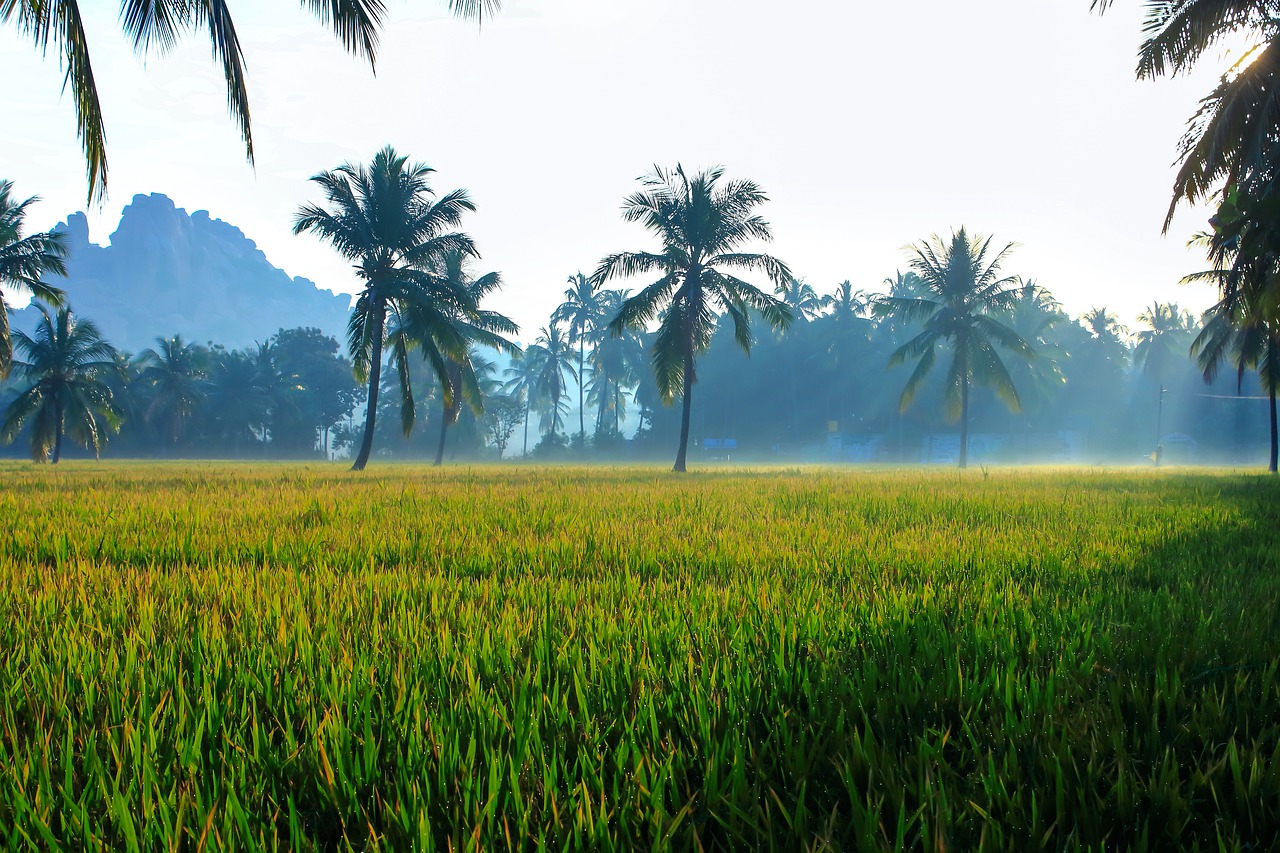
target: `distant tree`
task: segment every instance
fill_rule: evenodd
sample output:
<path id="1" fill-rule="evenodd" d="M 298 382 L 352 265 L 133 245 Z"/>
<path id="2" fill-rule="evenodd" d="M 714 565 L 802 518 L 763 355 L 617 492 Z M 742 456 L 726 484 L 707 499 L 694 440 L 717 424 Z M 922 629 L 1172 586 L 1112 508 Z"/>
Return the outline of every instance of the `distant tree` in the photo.
<path id="1" fill-rule="evenodd" d="M 141 355 L 143 366 L 141 378 L 148 388 L 149 401 L 145 418 L 159 429 L 165 446 L 178 443 L 184 435 L 189 423 L 203 402 L 204 396 L 203 382 L 207 374 L 208 353 L 202 346 L 185 343 L 178 334 L 171 338 L 156 338 L 156 347 L 145 350 Z"/>
<path id="2" fill-rule="evenodd" d="M 1000 277 L 1000 266 L 1014 246 L 1009 244 L 989 258 L 991 240 L 980 235 L 970 236 L 963 226 L 946 242 L 938 236 L 910 248 L 912 270 L 918 275 L 920 296 L 882 296 L 875 309 L 880 315 L 923 324 L 923 330 L 891 355 L 890 367 L 915 357 L 919 360 L 900 397 L 900 409 L 906 410 L 935 362 L 938 344 L 949 340 L 953 352 L 945 381 L 947 415 L 961 423 L 959 468 L 967 468 L 970 390 L 974 382 L 989 386 L 1014 412 L 1020 408 L 1019 396 L 1008 370 L 996 348 L 1003 348 L 1029 361 L 1034 355 L 1030 344 L 1002 321 L 1020 296 L 1013 277 Z"/>
<path id="3" fill-rule="evenodd" d="M 822 296 L 819 301 L 822 308 L 830 310 L 831 316 L 835 317 L 838 322 L 842 323 L 865 317 L 873 303 L 873 297 L 862 289 L 855 290 L 850 280 L 845 280 L 839 285 L 834 293 Z"/>
<path id="4" fill-rule="evenodd" d="M 522 397 L 508 394 L 494 394 L 486 403 L 483 420 L 485 433 L 493 443 L 498 452 L 499 459 L 505 456 L 510 441 L 525 415 L 525 407 Z"/>
<path id="5" fill-rule="evenodd" d="M 539 378 L 541 367 L 540 346 L 534 343 L 513 356 L 510 365 L 505 371 L 506 380 L 503 389 L 504 393 L 511 398 L 520 402 L 523 413 L 523 440 L 522 457 L 528 457 L 528 431 L 530 412 L 540 406 L 539 395 Z"/>
<path id="6" fill-rule="evenodd" d="M 228 351 L 219 347 L 211 351 L 209 373 L 206 386 L 205 399 L 211 425 L 219 437 L 230 441 L 234 455 L 239 456 L 244 441 L 254 439 L 253 430 L 268 419 L 271 406 L 271 397 L 263 386 L 261 369 L 256 359 L 241 351 Z M 262 437 L 265 444 L 266 433 Z"/>
<path id="7" fill-rule="evenodd" d="M 355 264 L 357 274 L 364 282 L 348 325 L 348 344 L 357 380 L 367 381 L 368 392 L 364 436 L 352 470 L 363 470 L 372 451 L 388 311 L 400 317 L 413 308 L 419 325 L 475 309 L 465 292 L 432 270 L 446 252 L 475 256 L 475 249 L 470 237 L 450 229 L 458 225 L 464 212 L 476 209 L 464 191 L 453 191 L 437 200 L 427 181 L 433 170 L 422 164 L 411 164 L 388 146 L 378 153 L 369 167 L 349 163 L 311 179 L 323 189 L 329 209 L 309 204 L 300 209 L 294 224 L 294 234 L 310 231 L 331 243 L 342 256 Z M 447 335 L 441 322 L 433 326 L 437 348 L 447 336 L 449 352 L 464 358 L 466 341 L 457 335 Z M 414 423 L 411 403 L 402 423 L 406 436 Z M 397 358 L 406 358 L 408 338 L 401 338 Z M 443 364 L 437 364 L 437 373 L 443 373 Z"/>
<path id="8" fill-rule="evenodd" d="M 619 334 L 610 334 L 606 322 L 617 315 L 629 293 L 624 290 L 601 290 L 598 295 L 606 318 L 592 336 L 591 380 L 588 386 L 587 402 L 596 406 L 596 435 L 598 439 L 604 431 L 610 414 L 612 415 L 612 432 L 615 437 L 621 437 L 621 419 L 626 413 L 626 395 L 623 389 L 635 386 L 642 370 L 645 354 L 640 336 L 632 329 L 625 329 Z"/>
<path id="9" fill-rule="evenodd" d="M 11 443 L 27 423 L 32 423 L 31 450 L 33 460 L 56 464 L 60 460 L 64 433 L 99 456 L 107 431 L 119 430 L 120 416 L 113 404 L 106 379 L 116 368 L 116 351 L 104 340 L 92 321 L 75 319 L 68 307 L 59 308 L 53 317 L 43 305 L 36 305 L 40 314 L 34 337 L 18 331 L 13 336 L 25 360 L 16 364 L 24 377 L 35 381 L 9 407 L 0 432 L 0 439 Z"/>
<path id="10" fill-rule="evenodd" d="M 50 275 L 66 276 L 66 244 L 61 233 L 40 233 L 24 236 L 27 208 L 39 201 L 38 195 L 19 201 L 12 197 L 12 181 L 0 179 L 0 285 L 22 294 L 26 294 L 54 306 L 62 304 L 64 296 L 61 290 L 44 283 L 43 278 Z M 4 289 L 0 288 L 0 380 L 8 376 L 12 360 L 12 347 Z M 5 7 L 0 6 L 0 16 Z"/>
<path id="11" fill-rule="evenodd" d="M 313 451 L 320 433 L 322 446 L 327 446 L 327 432 L 348 417 L 363 396 L 364 390 L 353 381 L 351 362 L 341 355 L 339 341 L 315 328 L 293 328 L 278 330 L 269 340 L 272 365 L 289 399 L 289 405 L 276 411 L 272 418 L 273 441 L 294 452 Z"/>
<path id="12" fill-rule="evenodd" d="M 567 409 L 565 401 L 565 374 L 577 382 L 578 376 L 573 365 L 573 353 L 564 334 L 558 325 L 553 323 L 541 329 L 538 337 L 525 356 L 535 376 L 535 399 L 541 403 L 540 428 L 545 436 L 556 437 Z"/>
<path id="13" fill-rule="evenodd" d="M 826 303 L 816 292 L 813 287 L 802 280 L 793 277 L 775 287 L 775 293 L 782 302 L 787 305 L 795 321 L 803 323 L 819 315 Z"/>
<path id="14" fill-rule="evenodd" d="M 1137 341 L 1134 350 L 1134 363 L 1143 373 L 1151 376 L 1159 383 L 1163 383 L 1175 365 L 1182 364 L 1197 330 L 1197 324 L 1193 315 L 1173 303 L 1155 303 L 1138 316 L 1138 320 L 1149 327 L 1136 332 Z"/>
<path id="15" fill-rule="evenodd" d="M 64 83 L 70 90 L 76 113 L 77 133 L 85 152 L 90 201 L 104 199 L 107 185 L 107 161 L 104 123 L 95 76 L 90 61 L 88 40 L 77 0 L 5 0 L 0 3 L 0 23 L 11 24 L 45 53 L 53 41 L 65 72 Z M 228 107 L 238 125 L 250 163 L 254 158 L 244 56 L 232 17 L 225 2 L 192 2 L 188 0 L 121 0 L 119 19 L 125 35 L 139 54 L 154 49 L 167 52 L 185 31 L 205 30 L 226 82 Z M 339 38 L 345 48 L 374 64 L 380 30 L 386 17 L 382 0 L 355 0 L 349 3 L 332 0 L 303 0 L 302 6 L 307 7 Z M 477 18 L 498 8 L 500 0 L 449 0 L 448 7 L 456 15 Z"/>
<path id="16" fill-rule="evenodd" d="M 683 394 L 680 441 L 673 471 L 686 471 L 696 357 L 709 346 L 719 311 L 730 315 L 738 345 L 749 353 L 753 341 L 749 313 L 754 310 L 775 330 L 787 327 L 793 318 L 787 305 L 727 271 L 742 270 L 762 273 L 778 287 L 793 278 L 786 264 L 770 255 L 737 251 L 749 239 L 772 240 L 769 224 L 753 210 L 768 199 L 758 185 L 748 180 L 722 182 L 724 170 L 719 167 L 690 176 L 678 165 L 674 171 L 659 168 L 640 179 L 643 189 L 625 200 L 622 217 L 629 222 L 640 222 L 662 242 L 661 252 L 623 252 L 605 257 L 591 278 L 599 286 L 614 278 L 657 273 L 661 277 L 627 300 L 609 327 L 618 334 L 627 328 L 642 330 L 651 322 L 660 321 L 652 352 L 654 374 L 664 403 L 670 403 L 678 392 Z"/>
<path id="17" fill-rule="evenodd" d="M 601 300 L 601 292 L 589 278 L 579 272 L 568 278 L 569 287 L 564 291 L 565 301 L 556 307 L 551 317 L 552 324 L 567 323 L 568 343 L 579 347 L 577 373 L 578 377 L 580 422 L 579 445 L 585 447 L 585 388 L 586 380 L 585 343 L 592 338 L 606 320 L 606 307 Z"/>

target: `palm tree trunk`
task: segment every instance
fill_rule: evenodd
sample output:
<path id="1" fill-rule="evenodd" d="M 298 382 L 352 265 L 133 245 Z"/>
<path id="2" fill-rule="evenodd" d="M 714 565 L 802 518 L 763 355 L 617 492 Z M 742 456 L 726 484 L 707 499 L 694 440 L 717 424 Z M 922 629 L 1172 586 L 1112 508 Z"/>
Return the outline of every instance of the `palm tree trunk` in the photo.
<path id="1" fill-rule="evenodd" d="M 1269 390 L 1270 420 L 1270 454 L 1268 472 L 1277 473 L 1278 456 L 1280 456 L 1280 434 L 1278 434 L 1277 413 L 1277 398 L 1276 389 L 1273 384 Z"/>
<path id="2" fill-rule="evenodd" d="M 969 380 L 966 363 L 965 370 L 962 376 L 962 399 L 961 422 L 961 432 L 959 458 L 959 469 L 967 469 L 968 453 L 969 403 Z"/>
<path id="3" fill-rule="evenodd" d="M 442 407 L 442 420 L 436 456 L 433 466 L 438 467 L 442 466 L 444 453 L 446 444 L 446 437 L 450 421 L 448 407 Z"/>
<path id="4" fill-rule="evenodd" d="M 526 402 L 525 410 L 523 437 L 523 449 L 522 456 L 527 459 L 528 453 L 528 429 L 530 409 L 531 408 L 530 404 Z"/>
<path id="5" fill-rule="evenodd" d="M 364 432 L 360 450 L 351 470 L 360 471 L 364 469 L 370 457 L 374 435 L 380 379 L 385 312 L 385 305 L 380 299 L 374 309 L 371 362 L 370 366 L 368 399 Z"/>
<path id="6" fill-rule="evenodd" d="M 54 412 L 55 410 L 55 439 L 51 462 L 51 464 L 57 464 L 60 458 L 63 435 L 63 409 L 60 400 L 55 401 Z"/>
<path id="7" fill-rule="evenodd" d="M 584 368 L 584 360 L 585 338 L 580 336 L 580 346 L 579 363 L 578 380 L 580 396 L 579 406 L 580 418 L 580 446 L 585 449 L 585 421 L 584 384 L 585 384 L 583 372 Z"/>
<path id="8" fill-rule="evenodd" d="M 676 472 L 686 472 L 687 450 L 690 426 L 693 377 L 693 364 L 694 360 L 692 335 L 686 335 L 684 359 L 684 368 L 683 379 L 684 383 L 680 441 L 676 461 L 672 469 Z"/>
<path id="9" fill-rule="evenodd" d="M 615 432 L 621 437 L 620 428 L 619 399 L 619 386 L 615 382 L 614 396 Z"/>

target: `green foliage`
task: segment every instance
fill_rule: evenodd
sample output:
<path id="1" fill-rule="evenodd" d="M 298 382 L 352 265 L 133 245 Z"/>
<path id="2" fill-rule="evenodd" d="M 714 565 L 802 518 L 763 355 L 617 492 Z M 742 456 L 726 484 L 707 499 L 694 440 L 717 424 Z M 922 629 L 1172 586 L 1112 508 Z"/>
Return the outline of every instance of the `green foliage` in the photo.
<path id="1" fill-rule="evenodd" d="M 25 234 L 25 220 L 28 208 L 40 199 L 33 197 L 20 201 L 12 197 L 12 181 L 0 179 L 0 286 L 26 294 L 55 306 L 62 304 L 63 292 L 44 282 L 45 277 L 53 275 L 66 276 L 66 251 L 63 236 L 59 233 Z M 12 360 L 12 347 L 4 290 L 0 288 L 0 381 L 9 376 Z"/>
<path id="2" fill-rule="evenodd" d="M 1280 825 L 1280 516 L 1280 483 L 1249 476 L 1088 473 L 837 473 L 820 470 L 721 471 L 672 480 L 652 469 L 386 469 L 374 480 L 319 466 L 72 465 L 62 472 L 5 464 L 0 576 L 0 846 L 111 849 L 839 849 L 848 850 L 1267 849 Z"/>

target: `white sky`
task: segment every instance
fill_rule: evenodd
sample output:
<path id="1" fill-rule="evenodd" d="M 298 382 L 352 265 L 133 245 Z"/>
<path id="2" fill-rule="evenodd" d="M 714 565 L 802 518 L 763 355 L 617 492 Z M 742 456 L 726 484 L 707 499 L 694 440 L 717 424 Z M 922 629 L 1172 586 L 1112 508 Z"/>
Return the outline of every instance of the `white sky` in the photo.
<path id="1" fill-rule="evenodd" d="M 1183 124 L 1227 62 L 1225 56 L 1188 78 L 1135 83 L 1132 63 L 1141 36 L 1139 3 L 1122 0 L 1103 18 L 1088 13 L 1088 0 L 926 0 L 892 4 L 743 0 L 506 0 L 504 12 L 481 28 L 446 17 L 435 0 L 392 0 L 376 77 L 294 2 L 231 2 L 248 63 L 257 165 L 248 166 L 206 41 L 193 35 L 171 56 L 134 57 L 118 28 L 116 0 L 81 0 L 107 122 L 111 193 L 105 207 L 90 210 L 91 239 L 103 244 L 135 193 L 163 192 L 189 211 L 204 209 L 244 230 L 277 266 L 337 291 L 353 291 L 358 283 L 327 245 L 289 231 L 297 205 L 320 198 L 307 177 L 349 159 L 365 162 L 385 143 L 437 169 L 435 189 L 468 188 L 480 209 L 466 224 L 484 254 L 478 271 L 502 270 L 508 287 L 491 305 L 514 316 L 530 340 L 559 300 L 569 273 L 592 270 L 606 252 L 655 247 L 642 227 L 621 222 L 619 204 L 651 164 L 724 165 L 730 176 L 754 178 L 772 198 L 763 211 L 776 230 L 771 250 L 822 293 L 846 278 L 869 291 L 906 264 L 902 246 L 961 225 L 1021 245 L 1005 268 L 1046 285 L 1073 315 L 1106 304 L 1128 323 L 1152 300 L 1174 300 L 1198 312 L 1214 301 L 1210 289 L 1176 284 L 1181 275 L 1203 268 L 1203 257 L 1184 243 L 1205 221 L 1205 211 L 1181 213 L 1168 237 L 1160 236 Z M 40 194 L 30 224 L 44 229 L 87 205 L 83 163 L 56 57 L 42 58 L 9 27 L 0 33 L 0 173 L 14 180 L 18 195 Z"/>

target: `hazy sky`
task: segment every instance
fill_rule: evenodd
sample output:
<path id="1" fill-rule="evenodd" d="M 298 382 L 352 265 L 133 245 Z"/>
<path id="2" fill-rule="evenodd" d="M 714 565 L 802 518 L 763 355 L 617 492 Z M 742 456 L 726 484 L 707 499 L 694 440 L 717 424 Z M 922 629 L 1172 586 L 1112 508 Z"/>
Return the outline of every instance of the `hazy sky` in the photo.
<path id="1" fill-rule="evenodd" d="M 959 225 L 1021 244 L 1005 268 L 1046 285 L 1073 315 L 1106 304 L 1128 323 L 1152 300 L 1174 300 L 1199 312 L 1213 301 L 1208 288 L 1177 285 L 1181 275 L 1203 268 L 1203 257 L 1184 244 L 1205 223 L 1205 211 L 1181 213 L 1167 238 L 1160 235 L 1183 124 L 1226 63 L 1225 57 L 1189 78 L 1138 83 L 1132 63 L 1141 36 L 1139 3 L 1123 0 L 1104 18 L 1088 13 L 1088 0 L 929 0 L 897 4 L 722 0 L 506 0 L 503 13 L 480 28 L 445 16 L 442 2 L 393 0 L 375 76 L 294 2 L 231 2 L 248 63 L 257 164 L 247 165 L 207 43 L 194 35 L 171 55 L 138 59 L 118 31 L 115 0 L 83 2 L 105 114 L 111 171 L 109 201 L 90 212 L 92 240 L 105 244 L 123 208 L 136 193 L 163 192 L 189 211 L 202 209 L 243 229 L 277 266 L 334 290 L 352 292 L 358 283 L 329 247 L 289 231 L 298 204 L 320 198 L 307 177 L 349 159 L 365 162 L 385 143 L 437 169 L 436 189 L 468 188 L 480 209 L 466 224 L 484 254 L 477 271 L 501 270 L 508 287 L 491 305 L 512 314 L 530 340 L 559 300 L 569 273 L 591 270 L 606 252 L 655 247 L 647 233 L 617 215 L 623 198 L 652 164 L 725 165 L 730 175 L 755 179 L 772 198 L 763 210 L 777 234 L 771 250 L 822 293 L 846 278 L 869 290 L 906 265 L 902 246 Z M 55 56 L 43 59 L 10 28 L 0 32 L 0 79 L 20 82 L 0 90 L 0 175 L 15 180 L 18 194 L 43 196 L 30 221 L 42 229 L 87 206 L 83 162 Z"/>

